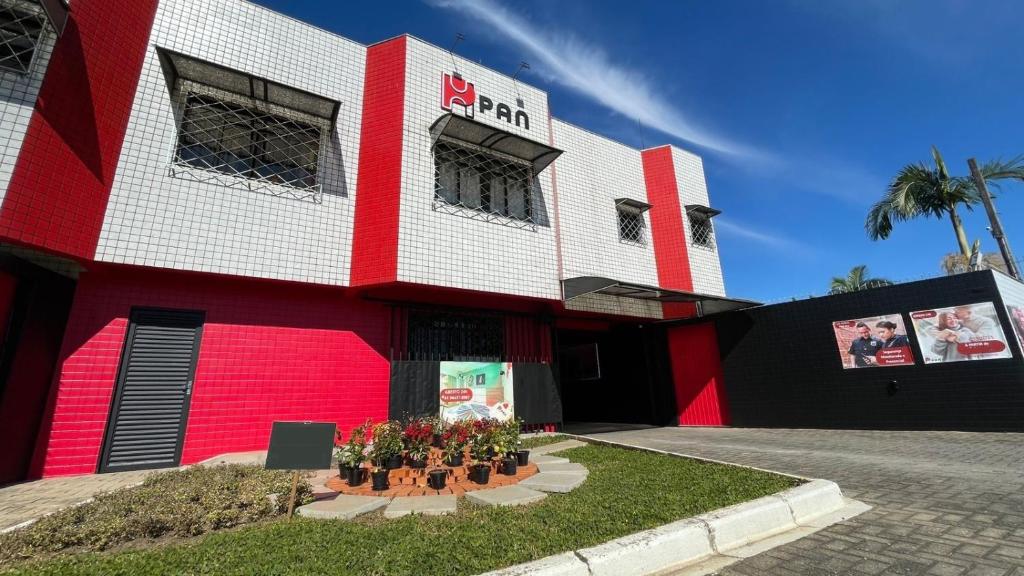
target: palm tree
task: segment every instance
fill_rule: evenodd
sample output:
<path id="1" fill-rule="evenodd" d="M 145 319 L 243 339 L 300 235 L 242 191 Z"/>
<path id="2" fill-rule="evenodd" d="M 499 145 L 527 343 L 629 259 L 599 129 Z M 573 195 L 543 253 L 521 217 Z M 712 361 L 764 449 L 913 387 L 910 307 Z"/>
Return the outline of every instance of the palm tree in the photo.
<path id="1" fill-rule="evenodd" d="M 889 185 L 884 197 L 871 208 L 865 222 L 866 233 L 873 240 L 885 239 L 891 234 L 894 223 L 921 217 L 948 218 L 952 225 L 961 254 L 965 258 L 970 258 L 971 251 L 958 209 L 961 205 L 970 211 L 981 199 L 971 177 L 950 176 L 940 152 L 933 145 L 932 152 L 934 167 L 921 163 L 906 165 L 898 173 Z M 1024 155 L 1005 162 L 998 160 L 988 162 L 979 168 L 983 177 L 997 187 L 996 181 L 1007 179 L 1024 180 Z"/>
<path id="2" fill-rule="evenodd" d="M 832 277 L 829 294 L 838 294 L 859 291 L 884 286 L 893 285 L 892 281 L 882 278 L 870 278 L 868 274 L 868 270 L 866 265 L 860 265 L 852 268 L 846 277 Z"/>

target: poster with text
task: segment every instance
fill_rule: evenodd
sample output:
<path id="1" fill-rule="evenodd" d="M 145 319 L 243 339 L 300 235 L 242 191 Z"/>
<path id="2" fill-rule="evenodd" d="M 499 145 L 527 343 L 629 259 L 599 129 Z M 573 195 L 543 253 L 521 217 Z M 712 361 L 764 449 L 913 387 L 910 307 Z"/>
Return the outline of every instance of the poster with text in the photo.
<path id="1" fill-rule="evenodd" d="M 1018 300 L 1004 297 L 1004 301 L 1006 305 L 1009 318 L 1021 350 L 1024 351 L 1024 298 Z"/>
<path id="2" fill-rule="evenodd" d="M 907 334 L 907 329 L 900 314 L 882 315 L 834 322 L 833 327 L 838 348 L 843 364 L 844 369 L 909 365 L 913 365 L 915 360 Z"/>
<path id="3" fill-rule="evenodd" d="M 477 420 L 490 417 L 503 421 L 511 419 L 514 413 L 513 376 L 512 363 L 484 362 L 440 362 L 440 417 L 447 422 L 469 419 Z"/>
<path id="4" fill-rule="evenodd" d="M 911 317 L 920 346 L 923 359 L 928 364 L 974 360 L 986 360 L 1012 357 L 994 305 L 990 302 L 964 305 L 912 312 Z"/>

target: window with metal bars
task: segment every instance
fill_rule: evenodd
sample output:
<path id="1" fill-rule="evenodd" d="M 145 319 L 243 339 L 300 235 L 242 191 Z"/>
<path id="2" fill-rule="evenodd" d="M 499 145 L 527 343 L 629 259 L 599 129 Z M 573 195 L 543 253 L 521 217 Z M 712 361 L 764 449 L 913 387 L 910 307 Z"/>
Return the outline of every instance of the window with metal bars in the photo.
<path id="1" fill-rule="evenodd" d="M 272 184 L 305 190 L 319 189 L 318 166 L 323 129 L 319 126 L 266 111 L 262 105 L 246 106 L 207 94 L 188 91 L 185 100 L 175 157 L 176 164 L 268 185 Z"/>
<path id="2" fill-rule="evenodd" d="M 468 217 L 515 223 L 534 224 L 534 210 L 531 191 L 532 167 L 529 163 L 499 154 L 482 150 L 468 144 L 462 144 L 452 139 L 442 138 L 434 145 L 435 175 L 435 208 Z"/>
<path id="3" fill-rule="evenodd" d="M 714 248 L 713 228 L 711 219 L 701 214 L 691 213 L 688 215 L 690 227 L 691 244 L 695 246 L 710 248 Z"/>
<path id="4" fill-rule="evenodd" d="M 618 228 L 620 241 L 640 245 L 644 245 L 646 241 L 645 236 L 645 221 L 642 211 L 630 206 L 621 205 L 617 206 Z"/>
<path id="5" fill-rule="evenodd" d="M 409 360 L 440 361 L 501 361 L 504 354 L 504 322 L 502 317 L 441 312 L 410 310 L 408 317 L 408 329 L 407 352 Z"/>
<path id="6" fill-rule="evenodd" d="M 0 68 L 23 74 L 28 73 L 31 67 L 35 53 L 42 37 L 44 28 L 47 24 L 46 16 L 40 5 L 36 1 L 22 0 L 0 0 Z"/>

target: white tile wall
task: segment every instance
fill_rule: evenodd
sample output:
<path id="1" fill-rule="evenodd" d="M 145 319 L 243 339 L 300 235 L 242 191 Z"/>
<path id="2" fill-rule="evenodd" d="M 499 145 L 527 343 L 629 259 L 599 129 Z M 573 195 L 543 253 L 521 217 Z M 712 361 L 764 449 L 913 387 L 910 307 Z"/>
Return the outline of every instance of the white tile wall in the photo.
<path id="1" fill-rule="evenodd" d="M 242 0 L 162 0 L 159 6 L 95 258 L 103 261 L 338 285 L 347 285 L 355 199 L 366 47 Z M 168 170 L 176 138 L 175 111 L 156 52 L 156 45 L 340 101 L 341 108 L 328 149 L 321 159 L 322 203 L 171 177 Z"/>
<path id="2" fill-rule="evenodd" d="M 14 169 L 33 111 L 34 107 L 57 36 L 51 28 L 45 27 L 36 49 L 33 62 L 28 75 L 0 69 L 0 204 L 4 200 Z"/>
<path id="3" fill-rule="evenodd" d="M 687 243 L 687 249 L 695 292 L 722 296 L 726 295 L 718 251 L 717 238 L 713 239 L 711 247 L 693 245 L 690 228 L 689 220 L 685 213 L 685 205 L 692 204 L 710 206 L 706 182 L 701 158 L 689 152 L 677 148 L 671 147 L 674 168 L 680 195 L 680 207 L 683 212 L 683 219 Z"/>
<path id="4" fill-rule="evenodd" d="M 539 198 L 534 196 L 534 209 L 540 223 L 535 230 L 516 228 L 497 223 L 471 219 L 433 209 L 434 171 L 429 128 L 445 111 L 441 109 L 440 95 L 443 72 L 451 73 L 455 65 L 466 80 L 474 84 L 476 92 L 515 107 L 516 89 L 509 77 L 457 56 L 454 65 L 450 53 L 410 36 L 407 46 L 406 88 L 398 265 L 398 280 L 408 282 L 549 299 L 560 299 L 554 231 L 550 168 L 539 175 Z M 518 90 L 530 119 L 530 130 L 510 124 L 490 114 L 475 113 L 476 120 L 545 144 L 549 143 L 547 93 L 519 82 Z"/>

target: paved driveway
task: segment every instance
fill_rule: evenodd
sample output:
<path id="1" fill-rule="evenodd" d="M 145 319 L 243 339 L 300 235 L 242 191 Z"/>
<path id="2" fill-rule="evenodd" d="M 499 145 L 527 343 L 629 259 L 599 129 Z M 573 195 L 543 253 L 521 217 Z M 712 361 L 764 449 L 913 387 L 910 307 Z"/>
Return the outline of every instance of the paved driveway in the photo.
<path id="1" fill-rule="evenodd" d="M 836 481 L 847 496 L 871 504 L 875 508 L 848 521 L 728 567 L 721 574 L 750 576 L 777 575 L 895 574 L 1024 576 L 1024 434 L 683 428 L 656 428 L 591 434 L 604 439 Z"/>

